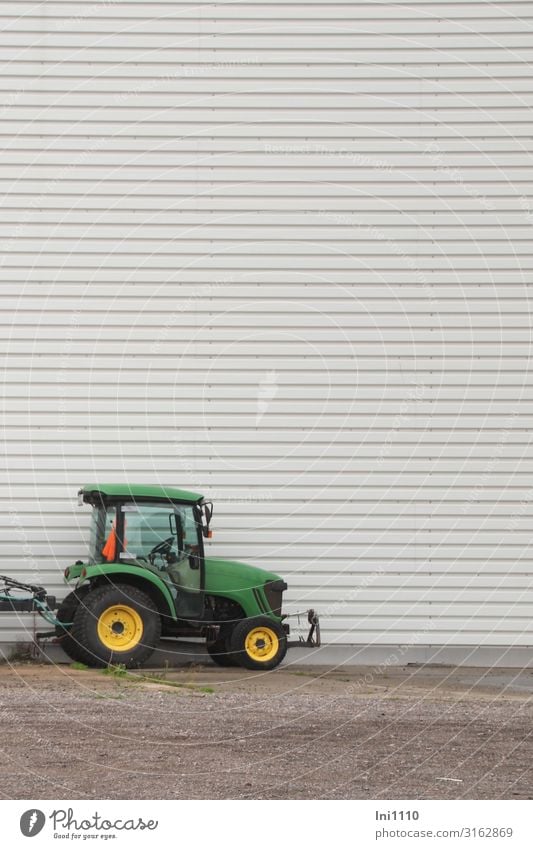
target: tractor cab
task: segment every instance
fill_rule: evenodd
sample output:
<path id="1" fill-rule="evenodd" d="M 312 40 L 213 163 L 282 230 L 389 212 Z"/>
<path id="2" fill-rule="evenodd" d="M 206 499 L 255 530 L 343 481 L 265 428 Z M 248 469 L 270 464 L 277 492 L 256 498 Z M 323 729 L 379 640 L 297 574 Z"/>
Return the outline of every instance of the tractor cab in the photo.
<path id="1" fill-rule="evenodd" d="M 204 607 L 205 565 L 203 538 L 210 535 L 209 524 L 212 513 L 212 505 L 202 501 L 201 496 L 183 491 L 171 492 L 169 498 L 157 497 L 152 488 L 125 488 L 122 493 L 105 488 L 80 490 L 79 496 L 81 503 L 90 503 L 93 508 L 90 530 L 88 561 L 90 565 L 115 563 L 147 569 L 158 575 L 170 588 L 178 616 L 188 619 L 196 619 L 202 616 Z"/>

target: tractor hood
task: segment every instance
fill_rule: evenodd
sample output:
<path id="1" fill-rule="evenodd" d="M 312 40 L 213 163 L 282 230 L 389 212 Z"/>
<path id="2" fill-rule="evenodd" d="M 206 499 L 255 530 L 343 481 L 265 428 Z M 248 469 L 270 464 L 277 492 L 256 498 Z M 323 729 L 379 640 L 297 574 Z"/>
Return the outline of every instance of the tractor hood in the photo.
<path id="1" fill-rule="evenodd" d="M 221 593 L 228 591 L 240 592 L 262 587 L 267 582 L 284 580 L 277 574 L 242 562 L 226 560 L 219 558 L 205 558 L 205 586 L 206 592 Z"/>

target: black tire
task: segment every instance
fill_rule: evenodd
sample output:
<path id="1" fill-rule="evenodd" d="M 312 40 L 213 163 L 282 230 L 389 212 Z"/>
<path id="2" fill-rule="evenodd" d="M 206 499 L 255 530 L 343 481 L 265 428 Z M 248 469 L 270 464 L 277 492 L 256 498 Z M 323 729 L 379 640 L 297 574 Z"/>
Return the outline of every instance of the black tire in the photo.
<path id="1" fill-rule="evenodd" d="M 87 665 L 95 667 L 104 667 L 112 664 L 123 665 L 128 668 L 141 666 L 151 655 L 159 642 L 161 634 L 161 618 L 156 606 L 150 597 L 136 587 L 126 584 L 109 585 L 98 587 L 90 592 L 76 610 L 70 636 L 81 649 Z M 131 640 L 122 647 L 119 640 L 126 639 L 129 634 Z M 128 621 L 138 622 L 138 627 L 130 628 Z M 113 627 L 108 627 L 106 621 L 113 621 Z M 104 632 L 106 642 L 101 638 Z M 123 630 L 115 630 L 115 625 Z M 131 612 L 124 613 L 124 608 Z"/>
<path id="2" fill-rule="evenodd" d="M 90 590 L 90 586 L 86 586 L 72 592 L 67 595 L 61 603 L 57 611 L 56 617 L 60 622 L 64 622 L 67 627 L 56 625 L 55 630 L 60 646 L 73 661 L 88 664 L 90 657 L 83 647 L 76 642 L 72 636 L 71 631 L 72 625 L 77 608 Z"/>
<path id="3" fill-rule="evenodd" d="M 210 657 L 218 666 L 225 667 L 234 667 L 238 666 L 238 663 L 231 651 L 231 649 L 228 637 L 219 637 L 214 641 L 206 643 L 206 647 Z"/>
<path id="4" fill-rule="evenodd" d="M 237 623 L 231 635 L 230 644 L 233 656 L 239 665 L 252 670 L 271 670 L 278 666 L 284 658 L 287 651 L 287 636 L 281 624 L 267 617 L 253 617 Z"/>

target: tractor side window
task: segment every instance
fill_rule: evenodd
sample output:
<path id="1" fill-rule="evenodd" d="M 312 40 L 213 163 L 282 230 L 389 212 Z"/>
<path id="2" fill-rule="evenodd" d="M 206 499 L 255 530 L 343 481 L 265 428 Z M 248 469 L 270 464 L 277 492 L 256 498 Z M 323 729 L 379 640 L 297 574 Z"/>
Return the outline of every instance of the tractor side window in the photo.
<path id="1" fill-rule="evenodd" d="M 192 508 L 187 507 L 176 512 L 179 519 L 183 533 L 183 547 L 185 552 L 189 554 L 195 551 L 198 546 L 198 528 L 194 517 Z"/>
<path id="2" fill-rule="evenodd" d="M 170 507 L 166 505 L 124 504 L 121 508 L 124 518 L 124 549 L 120 555 L 120 560 L 136 560 L 165 574 L 175 589 L 190 592 L 199 592 L 201 588 L 202 573 L 199 560 L 200 550 L 199 530 L 191 506 L 177 505 Z"/>
<path id="3" fill-rule="evenodd" d="M 116 511 L 114 507 L 105 510 L 103 507 L 94 507 L 92 513 L 89 540 L 89 562 L 93 564 L 105 561 L 112 562 L 116 557 L 116 542 L 115 527 Z"/>
<path id="4" fill-rule="evenodd" d="M 178 560 L 168 564 L 167 572 L 174 586 L 179 590 L 185 591 L 182 595 L 182 611 L 185 615 L 187 611 L 187 593 L 198 593 L 201 588 L 201 573 L 199 560 L 200 550 L 199 529 L 191 506 L 176 506 L 173 520 L 175 524 L 179 541 L 180 556 Z M 191 610 L 192 611 L 195 603 L 193 600 Z M 193 597 L 189 596 L 189 603 Z"/>
<path id="5" fill-rule="evenodd" d="M 174 511 L 163 505 L 144 505 L 126 504 L 121 507 L 124 517 L 124 549 L 120 557 L 127 560 L 145 560 L 160 569 L 164 569 L 168 563 L 178 558 L 180 541 L 175 525 L 170 521 Z"/>

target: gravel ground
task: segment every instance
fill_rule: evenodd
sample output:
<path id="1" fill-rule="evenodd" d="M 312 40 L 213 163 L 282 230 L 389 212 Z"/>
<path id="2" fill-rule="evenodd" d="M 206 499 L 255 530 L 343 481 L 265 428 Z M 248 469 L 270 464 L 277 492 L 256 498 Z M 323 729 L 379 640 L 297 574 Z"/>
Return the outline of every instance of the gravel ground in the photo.
<path id="1" fill-rule="evenodd" d="M 498 672 L 402 667 L 379 675 L 366 668 L 333 671 L 295 666 L 261 674 L 205 666 L 170 672 L 150 671 L 126 676 L 72 668 L 17 664 L 0 666 L 1 788 L 3 798 L 89 799 L 94 798 L 296 799 L 435 798 L 532 798 L 533 673 Z"/>

